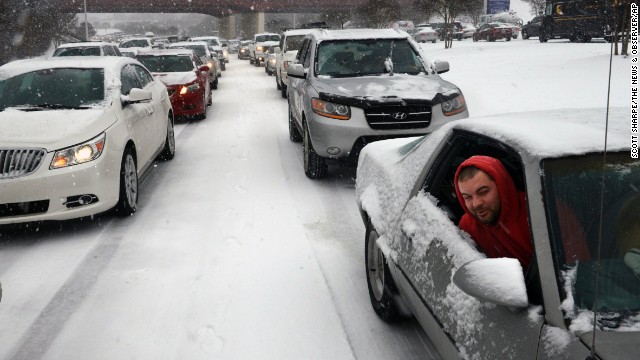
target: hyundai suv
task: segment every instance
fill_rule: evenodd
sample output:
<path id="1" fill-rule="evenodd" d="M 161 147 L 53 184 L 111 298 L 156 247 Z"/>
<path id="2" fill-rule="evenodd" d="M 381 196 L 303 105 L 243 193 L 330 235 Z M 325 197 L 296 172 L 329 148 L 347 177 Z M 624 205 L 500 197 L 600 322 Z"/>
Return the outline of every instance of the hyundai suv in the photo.
<path id="1" fill-rule="evenodd" d="M 450 121 L 468 117 L 468 112 L 463 94 L 458 87 L 440 78 L 439 74 L 449 70 L 449 62 L 442 61 L 430 62 L 424 58 L 418 46 L 406 32 L 392 29 L 351 29 L 347 30 L 321 30 L 307 34 L 295 61 L 288 68 L 289 85 L 288 89 L 289 129 L 290 139 L 295 142 L 303 141 L 303 159 L 305 175 L 313 179 L 321 178 L 327 174 L 327 159 L 356 159 L 361 148 L 369 142 L 386 138 L 423 135 Z"/>

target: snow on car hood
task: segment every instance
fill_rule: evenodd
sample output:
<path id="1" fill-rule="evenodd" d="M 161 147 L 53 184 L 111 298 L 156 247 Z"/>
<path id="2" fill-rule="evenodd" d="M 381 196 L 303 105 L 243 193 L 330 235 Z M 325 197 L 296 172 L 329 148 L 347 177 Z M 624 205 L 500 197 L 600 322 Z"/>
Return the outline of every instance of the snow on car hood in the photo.
<path id="1" fill-rule="evenodd" d="M 106 109 L 66 110 L 23 111 L 10 108 L 0 112 L 0 147 L 33 147 L 44 148 L 48 151 L 53 151 L 89 140 L 103 132 L 117 120 L 110 116 L 103 116 Z"/>
<path id="2" fill-rule="evenodd" d="M 193 72 L 173 72 L 169 73 L 153 73 L 154 76 L 167 86 L 188 84 L 193 82 L 198 78 Z"/>
<path id="3" fill-rule="evenodd" d="M 395 97 L 404 99 L 423 100 L 434 101 L 432 102 L 439 103 L 456 95 L 461 93 L 458 87 L 433 75 L 419 75 L 395 74 L 394 75 L 366 76 L 351 78 L 321 78 L 313 85 L 319 93 L 324 93 L 330 95 L 342 96 L 362 100 L 380 101 L 384 102 Z"/>

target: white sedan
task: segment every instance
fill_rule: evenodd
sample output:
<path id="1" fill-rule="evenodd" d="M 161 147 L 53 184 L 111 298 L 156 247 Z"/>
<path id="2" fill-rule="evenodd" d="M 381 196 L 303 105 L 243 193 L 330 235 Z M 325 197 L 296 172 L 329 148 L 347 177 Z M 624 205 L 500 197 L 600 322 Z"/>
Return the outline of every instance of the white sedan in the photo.
<path id="1" fill-rule="evenodd" d="M 419 42 L 424 43 L 428 41 L 435 43 L 436 42 L 438 38 L 438 34 L 433 28 L 429 27 L 421 27 L 417 29 L 416 30 L 413 35 L 415 41 Z"/>
<path id="2" fill-rule="evenodd" d="M 129 215 L 136 211 L 138 196 L 138 179 L 151 165 L 157 156 L 171 160 L 175 152 L 172 110 L 165 85 L 156 79 L 136 60 L 125 57 L 68 57 L 42 60 L 25 60 L 13 62 L 0 67 L 0 177 L 0 224 L 48 220 L 62 220 L 86 216 L 114 209 L 118 214 Z"/>

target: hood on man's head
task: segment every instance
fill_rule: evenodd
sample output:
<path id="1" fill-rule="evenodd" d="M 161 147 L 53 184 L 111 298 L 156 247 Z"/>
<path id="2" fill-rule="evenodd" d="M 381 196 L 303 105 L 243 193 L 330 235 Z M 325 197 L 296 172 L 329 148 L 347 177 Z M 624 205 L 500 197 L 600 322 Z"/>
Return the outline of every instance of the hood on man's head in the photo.
<path id="1" fill-rule="evenodd" d="M 512 178 L 500 160 L 489 156 L 475 155 L 462 162 L 456 171 L 454 179 L 455 188 L 458 199 L 462 207 L 467 214 L 471 215 L 465 204 L 465 202 L 459 189 L 458 182 L 459 175 L 462 169 L 470 166 L 474 166 L 490 175 L 496 182 L 501 201 L 501 210 L 498 222 L 509 223 L 507 216 L 512 216 L 517 214 L 518 206 L 518 192 Z"/>

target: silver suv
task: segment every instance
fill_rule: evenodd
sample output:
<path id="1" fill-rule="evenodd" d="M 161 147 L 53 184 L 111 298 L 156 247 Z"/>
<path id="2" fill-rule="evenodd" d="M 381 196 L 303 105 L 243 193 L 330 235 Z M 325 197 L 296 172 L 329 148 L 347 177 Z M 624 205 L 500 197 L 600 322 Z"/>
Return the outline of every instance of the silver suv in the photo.
<path id="1" fill-rule="evenodd" d="M 356 158 L 361 148 L 369 142 L 386 138 L 423 135 L 450 121 L 468 117 L 468 112 L 463 94 L 458 87 L 440 78 L 439 74 L 449 70 L 448 62 L 437 62 L 431 63 L 424 58 L 417 45 L 406 32 L 392 29 L 351 29 L 347 30 L 322 30 L 306 35 L 295 61 L 288 67 L 289 131 L 291 141 L 303 141 L 304 172 L 309 178 L 316 179 L 325 176 L 327 172 L 326 159 Z"/>

